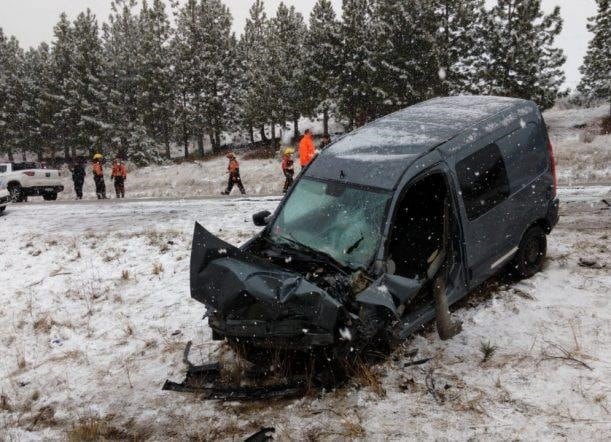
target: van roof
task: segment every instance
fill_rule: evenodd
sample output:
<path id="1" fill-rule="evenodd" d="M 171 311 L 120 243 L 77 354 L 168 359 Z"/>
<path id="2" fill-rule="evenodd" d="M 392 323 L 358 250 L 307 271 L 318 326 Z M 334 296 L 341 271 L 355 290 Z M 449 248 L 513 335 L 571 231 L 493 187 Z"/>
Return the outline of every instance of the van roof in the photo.
<path id="1" fill-rule="evenodd" d="M 339 179 L 343 177 L 349 182 L 392 190 L 408 167 L 421 155 L 441 145 L 470 128 L 507 109 L 530 102 L 525 100 L 505 97 L 483 96 L 455 96 L 437 98 L 411 106 L 376 120 L 344 136 L 324 150 L 312 164 L 305 175 L 312 177 L 326 179 Z"/>

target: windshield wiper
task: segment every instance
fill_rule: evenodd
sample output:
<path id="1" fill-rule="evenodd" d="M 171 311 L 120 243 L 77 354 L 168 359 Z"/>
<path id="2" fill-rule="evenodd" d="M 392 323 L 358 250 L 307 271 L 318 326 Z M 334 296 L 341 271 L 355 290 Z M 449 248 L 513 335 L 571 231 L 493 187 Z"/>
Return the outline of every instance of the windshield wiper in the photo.
<path id="1" fill-rule="evenodd" d="M 338 262 L 333 257 L 326 253 L 319 250 L 313 248 L 302 243 L 295 239 L 291 233 L 289 233 L 290 237 L 279 235 L 279 238 L 290 243 L 294 247 L 296 251 L 305 252 L 309 258 L 313 261 L 333 266 L 337 270 L 345 274 L 346 274 L 345 269 L 344 271 L 345 266 Z"/>
<path id="2" fill-rule="evenodd" d="M 363 234 L 361 231 L 361 238 L 359 239 L 352 245 L 347 249 L 346 248 L 345 254 L 350 254 L 359 247 L 363 240 L 365 239 Z"/>

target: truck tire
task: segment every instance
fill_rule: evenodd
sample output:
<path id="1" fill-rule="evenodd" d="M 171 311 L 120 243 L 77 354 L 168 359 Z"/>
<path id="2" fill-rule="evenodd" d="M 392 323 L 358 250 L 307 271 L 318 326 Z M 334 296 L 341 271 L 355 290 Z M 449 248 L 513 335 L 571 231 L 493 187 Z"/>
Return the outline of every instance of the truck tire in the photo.
<path id="1" fill-rule="evenodd" d="M 540 226 L 533 226 L 527 230 L 523 237 L 516 254 L 510 266 L 511 271 L 521 278 L 529 278 L 542 270 L 543 264 L 546 256 L 547 248 L 547 241 L 545 232 Z"/>
<path id="2" fill-rule="evenodd" d="M 14 203 L 18 203 L 24 201 L 25 198 L 22 187 L 18 184 L 14 184 L 8 187 L 8 189 L 11 197 L 11 201 Z"/>
<path id="3" fill-rule="evenodd" d="M 50 192 L 48 193 L 43 193 L 43 199 L 46 201 L 53 201 L 57 200 L 57 192 Z"/>

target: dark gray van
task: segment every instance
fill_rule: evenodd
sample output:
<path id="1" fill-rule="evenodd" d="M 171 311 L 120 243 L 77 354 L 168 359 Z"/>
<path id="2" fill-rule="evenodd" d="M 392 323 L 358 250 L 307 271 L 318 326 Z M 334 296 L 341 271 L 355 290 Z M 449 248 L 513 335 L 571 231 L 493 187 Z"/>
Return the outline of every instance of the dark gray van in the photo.
<path id="1" fill-rule="evenodd" d="M 442 287 L 446 306 L 459 300 L 492 275 L 507 267 L 526 278 L 540 270 L 546 253 L 546 237 L 558 221 L 558 204 L 553 154 L 543 117 L 534 102 L 511 98 L 480 96 L 437 98 L 393 113 L 342 137 L 322 152 L 300 176 L 273 215 L 265 211 L 254 216 L 255 223 L 266 228 L 241 248 L 232 247 L 196 224 L 191 259 L 191 296 L 206 305 L 209 324 L 215 337 L 252 348 L 295 349 L 330 348 L 357 351 L 379 336 L 390 332 L 402 339 L 436 316 L 434 290 Z"/>

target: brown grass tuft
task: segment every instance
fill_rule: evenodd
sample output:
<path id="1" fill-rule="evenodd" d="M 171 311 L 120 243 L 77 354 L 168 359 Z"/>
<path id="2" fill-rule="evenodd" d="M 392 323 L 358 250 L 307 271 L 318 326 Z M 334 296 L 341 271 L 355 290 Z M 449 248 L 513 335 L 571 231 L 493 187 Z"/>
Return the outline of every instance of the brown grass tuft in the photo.
<path id="1" fill-rule="evenodd" d="M 155 275 L 159 275 L 164 272 L 164 268 L 162 264 L 160 263 L 155 263 L 153 266 L 152 273 Z"/>

